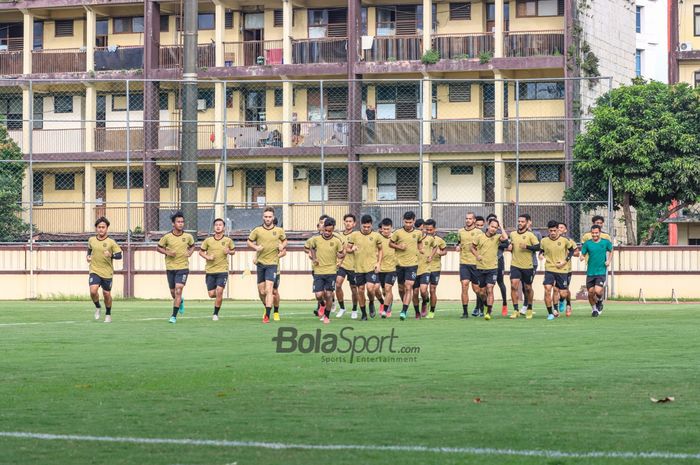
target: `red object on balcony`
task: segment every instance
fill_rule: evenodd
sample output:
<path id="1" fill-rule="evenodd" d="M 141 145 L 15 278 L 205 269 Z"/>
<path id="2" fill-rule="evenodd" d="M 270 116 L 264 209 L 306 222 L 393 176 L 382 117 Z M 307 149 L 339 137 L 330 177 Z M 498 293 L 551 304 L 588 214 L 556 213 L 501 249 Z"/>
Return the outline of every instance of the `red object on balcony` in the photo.
<path id="1" fill-rule="evenodd" d="M 210 135 L 210 142 L 213 143 L 215 142 L 215 135 L 216 134 L 212 133 Z"/>
<path id="2" fill-rule="evenodd" d="M 282 64 L 283 56 L 283 49 L 278 48 L 274 49 L 270 49 L 265 51 L 266 57 L 266 64 L 270 65 L 277 64 Z"/>

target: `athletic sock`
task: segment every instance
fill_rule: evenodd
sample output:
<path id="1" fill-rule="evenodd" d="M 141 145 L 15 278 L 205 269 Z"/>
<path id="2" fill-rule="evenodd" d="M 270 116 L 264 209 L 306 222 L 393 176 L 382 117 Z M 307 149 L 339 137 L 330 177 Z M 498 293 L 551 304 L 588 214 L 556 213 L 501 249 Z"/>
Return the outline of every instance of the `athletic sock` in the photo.
<path id="1" fill-rule="evenodd" d="M 177 317 L 177 315 L 179 311 L 179 306 L 173 306 L 172 318 L 173 317 Z"/>
<path id="2" fill-rule="evenodd" d="M 218 315 L 221 307 L 219 306 L 215 306 L 214 309 L 214 315 Z"/>
<path id="3" fill-rule="evenodd" d="M 361 306 L 360 309 L 363 317 L 366 317 L 367 316 L 366 307 L 367 306 Z"/>
<path id="4" fill-rule="evenodd" d="M 370 301 L 369 304 L 369 306 L 370 312 L 374 312 L 375 310 L 375 306 L 374 301 Z"/>
<path id="5" fill-rule="evenodd" d="M 274 313 L 279 313 L 279 306 L 274 306 L 274 310 L 273 308 Z"/>
<path id="6" fill-rule="evenodd" d="M 594 312 L 598 311 L 596 305 L 592 305 L 592 307 L 591 307 L 593 312 Z"/>
<path id="7" fill-rule="evenodd" d="M 492 312 L 492 305 L 488 305 L 486 306 L 487 310 L 487 313 L 490 315 Z"/>
<path id="8" fill-rule="evenodd" d="M 94 304 L 97 309 L 100 309 L 101 307 L 100 301 L 98 300 L 97 302 L 93 301 Z"/>
<path id="9" fill-rule="evenodd" d="M 405 304 L 403 304 L 402 309 L 402 313 L 406 313 L 408 309 L 409 305 Z"/>
<path id="10" fill-rule="evenodd" d="M 514 304 L 513 307 L 514 311 L 517 312 L 519 311 L 519 304 Z"/>
<path id="11" fill-rule="evenodd" d="M 269 318 L 271 311 L 271 307 L 267 307 L 266 305 L 265 309 L 265 313 L 268 318 Z"/>
<path id="12" fill-rule="evenodd" d="M 105 307 L 106 309 L 106 315 L 111 315 L 111 307 Z"/>
<path id="13" fill-rule="evenodd" d="M 344 301 L 339 301 L 338 304 L 340 308 L 340 309 L 345 310 L 345 306 Z"/>
<path id="14" fill-rule="evenodd" d="M 463 314 L 467 314 L 468 312 L 468 304 L 462 304 L 463 312 Z"/>
<path id="15" fill-rule="evenodd" d="M 553 306 L 547 306 L 548 315 L 549 314 L 553 314 L 552 307 Z"/>
<path id="16" fill-rule="evenodd" d="M 430 311 L 432 313 L 434 313 L 436 309 L 436 306 L 432 306 L 431 304 Z"/>
<path id="17" fill-rule="evenodd" d="M 384 303 L 384 299 L 382 297 L 378 297 L 377 299 L 382 306 Z"/>
<path id="18" fill-rule="evenodd" d="M 353 303 L 352 310 L 354 312 L 358 311 L 357 310 L 357 304 Z"/>
<path id="19" fill-rule="evenodd" d="M 477 297 L 476 309 L 483 311 L 484 304 L 482 299 L 480 298 L 482 297 Z"/>

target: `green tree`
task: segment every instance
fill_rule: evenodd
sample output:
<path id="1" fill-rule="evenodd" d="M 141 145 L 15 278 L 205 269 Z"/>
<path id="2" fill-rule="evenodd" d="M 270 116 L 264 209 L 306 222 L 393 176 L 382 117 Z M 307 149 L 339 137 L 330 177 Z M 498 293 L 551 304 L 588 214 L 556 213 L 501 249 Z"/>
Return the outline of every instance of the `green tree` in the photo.
<path id="1" fill-rule="evenodd" d="M 0 123 L 0 213 L 0 242 L 19 241 L 29 230 L 28 225 L 22 221 L 21 215 L 22 211 L 22 186 L 25 170 L 25 165 L 22 160 L 22 152 L 15 142 L 9 138 L 6 127 Z"/>
<path id="2" fill-rule="evenodd" d="M 670 205 L 674 200 L 678 203 L 673 209 L 661 208 L 655 221 L 647 222 L 649 229 L 643 236 L 642 243 L 647 243 L 657 226 L 675 212 L 700 200 L 700 93 L 686 84 L 669 85 L 637 79 L 630 85 L 617 88 L 599 98 L 592 111 L 593 119 L 588 124 L 585 131 L 577 137 L 574 148 L 573 187 L 567 190 L 566 199 L 573 201 L 591 202 L 590 206 L 596 206 L 596 200 L 608 198 L 608 179 L 612 181 L 614 209 L 622 209 L 626 228 L 627 244 L 638 244 L 632 221 L 632 208 Z"/>

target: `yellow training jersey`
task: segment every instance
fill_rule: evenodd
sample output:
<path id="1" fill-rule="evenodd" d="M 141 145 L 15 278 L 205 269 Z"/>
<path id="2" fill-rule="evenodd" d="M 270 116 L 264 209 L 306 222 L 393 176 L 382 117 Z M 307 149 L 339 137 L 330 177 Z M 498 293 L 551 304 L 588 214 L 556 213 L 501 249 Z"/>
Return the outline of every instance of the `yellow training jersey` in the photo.
<path id="1" fill-rule="evenodd" d="M 355 271 L 355 266 L 356 260 L 354 254 L 347 254 L 343 260 L 340 266 L 345 269 L 349 271 Z M 334 233 L 337 237 L 341 239 L 343 247 L 347 246 L 349 238 L 357 231 L 354 231 L 347 235 L 344 231 L 339 233 Z"/>
<path id="2" fill-rule="evenodd" d="M 559 237 L 556 241 L 547 236 L 541 240 L 541 246 L 545 259 L 545 270 L 554 273 L 568 273 L 571 269 L 571 265 L 570 261 L 567 261 L 569 250 L 575 248 L 575 244 L 570 239 L 563 237 Z M 563 267 L 559 268 L 555 265 L 563 260 L 567 263 Z"/>
<path id="3" fill-rule="evenodd" d="M 373 272 L 378 259 L 378 254 L 382 247 L 382 241 L 379 233 L 373 231 L 366 235 L 360 231 L 355 231 L 347 238 L 347 244 L 357 246 L 358 250 L 350 254 L 354 256 L 354 271 L 357 273 L 364 273 Z"/>
<path id="4" fill-rule="evenodd" d="M 284 231 L 282 228 L 274 226 L 269 229 L 261 225 L 253 229 L 250 234 L 248 239 L 258 245 L 263 247 L 263 250 L 258 253 L 257 264 L 264 265 L 278 265 L 279 261 L 278 255 L 279 251 L 279 244 L 285 240 L 286 236 Z"/>
<path id="5" fill-rule="evenodd" d="M 314 268 L 315 275 L 329 275 L 336 274 L 338 269 L 337 264 L 337 254 L 343 250 L 343 245 L 341 240 L 333 234 L 329 239 L 325 239 L 322 235 L 317 235 L 308 240 L 308 249 L 315 250 L 318 263 Z"/>
<path id="6" fill-rule="evenodd" d="M 380 235 L 382 243 L 383 255 L 381 265 L 380 272 L 384 273 L 395 272 L 396 270 L 396 250 L 390 247 L 389 244 L 392 237 L 386 237 L 381 234 Z"/>
<path id="7" fill-rule="evenodd" d="M 231 238 L 224 236 L 217 240 L 215 236 L 210 236 L 204 240 L 200 247 L 200 249 L 206 252 L 214 257 L 214 260 L 207 260 L 205 266 L 205 273 L 223 273 L 229 271 L 228 255 L 226 253 L 224 249 L 233 250 L 235 246 Z"/>
<path id="8" fill-rule="evenodd" d="M 590 231 L 584 234 L 581 240 L 581 244 L 585 243 L 587 241 L 592 239 L 592 235 Z M 600 238 L 602 239 L 606 239 L 612 243 L 612 239 L 610 235 L 608 233 L 601 231 L 600 234 Z"/>
<path id="9" fill-rule="evenodd" d="M 171 232 L 164 235 L 160 240 L 158 245 L 170 251 L 175 251 L 175 257 L 165 256 L 166 270 L 181 270 L 189 268 L 189 258 L 187 254 L 189 248 L 194 245 L 194 241 L 193 236 L 188 233 L 183 232 L 182 234 L 176 235 L 172 232 Z"/>
<path id="10" fill-rule="evenodd" d="M 422 252 L 419 247 L 418 261 L 417 276 L 431 272 L 430 271 L 430 264 L 428 260 L 432 252 L 434 246 L 435 236 L 425 235 L 427 236 L 423 236 L 421 244 L 422 246 Z"/>
<path id="11" fill-rule="evenodd" d="M 522 269 L 533 269 L 532 251 L 526 248 L 524 250 L 521 245 L 530 246 L 534 246 L 540 243 L 536 236 L 530 231 L 527 230 L 523 233 L 516 231 L 511 232 L 510 239 L 512 246 L 512 257 L 511 266 Z"/>
<path id="12" fill-rule="evenodd" d="M 442 257 L 437 251 L 434 255 L 429 267 L 429 272 L 437 272 L 441 271 Z M 434 236 L 434 242 L 433 247 L 437 247 L 439 251 L 443 251 L 446 247 L 446 242 L 442 238 L 438 236 Z"/>
<path id="13" fill-rule="evenodd" d="M 404 250 L 395 249 L 397 264 L 397 266 L 406 267 L 418 266 L 418 244 L 422 239 L 422 233 L 415 228 L 410 231 L 406 231 L 405 228 L 401 228 L 393 232 L 390 240 L 396 244 L 406 244 L 406 249 Z"/>
<path id="14" fill-rule="evenodd" d="M 91 258 L 89 269 L 89 273 L 94 273 L 102 278 L 109 279 L 113 278 L 113 267 L 112 256 L 123 251 L 114 240 L 108 237 L 101 240 L 95 236 L 88 239 L 88 247 Z"/>
<path id="15" fill-rule="evenodd" d="M 476 265 L 477 263 L 476 258 L 471 251 L 471 245 L 477 236 L 484 234 L 479 228 L 474 227 L 474 228 L 467 230 L 465 227 L 459 230 L 460 260 L 460 264 Z"/>
<path id="16" fill-rule="evenodd" d="M 482 270 L 492 270 L 498 268 L 498 249 L 500 242 L 500 234 L 494 234 L 493 236 L 489 236 L 485 234 L 478 235 L 473 239 L 473 243 L 476 247 L 478 252 L 481 257 L 481 260 L 476 262 L 477 269 Z"/>

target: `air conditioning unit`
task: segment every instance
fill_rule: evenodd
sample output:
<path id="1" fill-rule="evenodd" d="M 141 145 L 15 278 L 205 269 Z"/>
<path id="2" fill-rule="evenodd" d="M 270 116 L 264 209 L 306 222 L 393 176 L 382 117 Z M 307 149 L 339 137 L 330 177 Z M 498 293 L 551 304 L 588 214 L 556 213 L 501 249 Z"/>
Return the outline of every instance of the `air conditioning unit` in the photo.
<path id="1" fill-rule="evenodd" d="M 679 45 L 679 51 L 684 52 L 693 50 L 692 43 L 690 42 L 681 42 Z"/>
<path id="2" fill-rule="evenodd" d="M 308 170 L 305 168 L 294 168 L 293 175 L 293 179 L 296 180 L 303 180 L 307 179 L 308 175 Z"/>
<path id="3" fill-rule="evenodd" d="M 206 111 L 207 107 L 207 103 L 206 99 L 198 99 L 197 102 L 197 110 L 200 111 Z"/>

